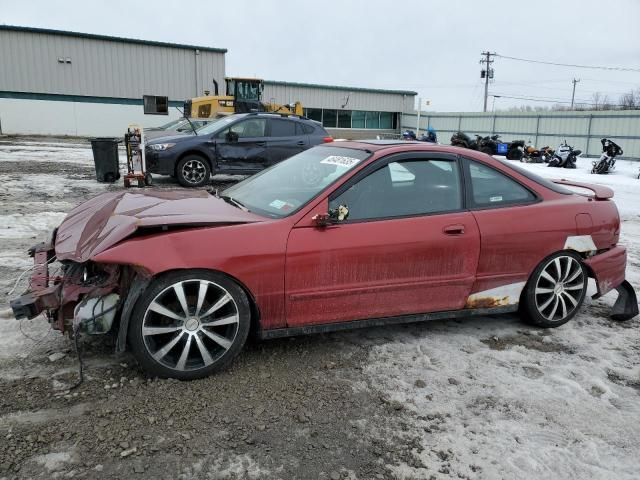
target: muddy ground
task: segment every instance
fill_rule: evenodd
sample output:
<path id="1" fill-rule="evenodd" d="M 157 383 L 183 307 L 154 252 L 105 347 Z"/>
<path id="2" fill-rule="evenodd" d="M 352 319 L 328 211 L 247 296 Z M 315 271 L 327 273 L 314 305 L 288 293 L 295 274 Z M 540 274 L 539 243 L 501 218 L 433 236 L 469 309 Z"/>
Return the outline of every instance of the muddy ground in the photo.
<path id="1" fill-rule="evenodd" d="M 583 385 L 589 402 L 610 402 L 599 411 L 616 413 L 637 425 L 640 376 L 635 368 L 640 358 L 637 321 L 614 325 L 603 318 L 611 300 L 589 303 L 578 321 L 555 331 L 536 331 L 523 324 L 517 316 L 451 321 L 259 342 L 252 340 L 229 370 L 204 380 L 185 382 L 147 378 L 129 354 L 114 356 L 112 337 L 81 339 L 80 346 L 85 366 L 83 384 L 71 389 L 78 380 L 78 360 L 72 343 L 47 327 L 42 319 L 16 322 L 8 309 L 8 295 L 17 277 L 29 264 L 25 249 L 46 237 L 47 230 L 61 221 L 65 211 L 92 195 L 122 186 L 96 184 L 87 143 L 78 139 L 0 139 L 0 327 L 0 419 L 0 479 L 63 478 L 219 479 L 572 478 L 583 472 L 591 478 L 632 478 L 638 443 L 621 430 L 619 439 L 604 427 L 588 439 L 612 461 L 572 464 L 572 450 L 592 444 L 568 441 L 590 421 L 583 397 L 569 390 L 565 396 L 569 410 L 578 410 L 577 420 L 563 424 L 559 414 L 542 404 L 551 398 L 557 375 Z M 586 347 L 594 342 L 607 342 L 606 350 L 620 350 L 602 367 L 604 374 L 584 378 L 596 359 Z M 545 467 L 537 456 L 541 449 L 550 449 L 546 460 L 552 463 L 566 459 L 570 469 Z M 546 423 L 544 436 L 513 435 L 510 421 L 532 432 Z M 156 188 L 179 188 L 169 178 L 156 178 Z M 506 460 L 522 454 L 522 450 L 532 449 L 527 462 Z M 214 186 L 228 185 L 234 179 L 214 177 Z M 557 364 L 567 368 L 555 373 Z M 611 425 L 623 421 L 614 416 Z"/>

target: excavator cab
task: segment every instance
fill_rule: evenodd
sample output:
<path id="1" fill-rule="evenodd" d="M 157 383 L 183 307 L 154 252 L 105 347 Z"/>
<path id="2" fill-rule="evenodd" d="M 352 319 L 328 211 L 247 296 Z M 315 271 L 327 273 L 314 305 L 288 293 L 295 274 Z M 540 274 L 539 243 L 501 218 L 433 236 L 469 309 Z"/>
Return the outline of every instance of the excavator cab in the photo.
<path id="1" fill-rule="evenodd" d="M 264 107 L 261 102 L 264 83 L 262 79 L 236 78 L 226 78 L 226 95 L 235 99 L 235 113 L 245 113 L 253 111 L 263 111 Z"/>

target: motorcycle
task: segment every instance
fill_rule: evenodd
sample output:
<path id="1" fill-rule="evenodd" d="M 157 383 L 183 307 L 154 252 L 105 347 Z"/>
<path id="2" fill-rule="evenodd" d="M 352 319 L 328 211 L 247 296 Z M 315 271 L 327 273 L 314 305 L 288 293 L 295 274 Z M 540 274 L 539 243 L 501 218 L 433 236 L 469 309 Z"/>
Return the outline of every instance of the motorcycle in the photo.
<path id="1" fill-rule="evenodd" d="M 547 166 L 550 167 L 574 169 L 576 168 L 576 164 L 577 158 L 582 153 L 580 149 L 575 149 L 567 144 L 566 139 L 564 143 L 559 146 L 552 157 L 549 161 Z"/>
<path id="2" fill-rule="evenodd" d="M 428 127 L 427 131 L 426 133 L 421 135 L 419 139 L 419 141 L 421 141 L 429 143 L 438 143 L 437 139 L 437 135 L 435 129 L 432 128 L 434 127 Z"/>
<path id="3" fill-rule="evenodd" d="M 515 140 L 508 143 L 506 158 L 509 160 L 522 160 L 524 153 L 525 140 Z"/>
<path id="4" fill-rule="evenodd" d="M 528 145 L 528 146 L 524 148 L 523 155 L 520 161 L 524 163 L 546 163 L 554 156 L 555 151 L 548 146 L 546 146 L 540 149 L 537 148 L 532 145 Z"/>
<path id="5" fill-rule="evenodd" d="M 472 140 L 470 136 L 460 131 L 453 134 L 451 138 L 451 145 L 469 149 L 474 150 L 478 150 L 478 144 L 482 139 L 482 137 L 478 135 L 475 135 L 476 139 Z"/>
<path id="6" fill-rule="evenodd" d="M 602 149 L 602 153 L 598 161 L 592 162 L 593 166 L 591 173 L 600 174 L 606 174 L 614 170 L 615 168 L 616 157 L 623 154 L 623 151 L 621 147 L 612 141 L 606 138 L 601 139 Z"/>
<path id="7" fill-rule="evenodd" d="M 478 137 L 478 150 L 489 155 L 494 155 L 498 154 L 498 146 L 501 142 L 499 140 L 501 135 L 495 135 L 482 137 Z"/>

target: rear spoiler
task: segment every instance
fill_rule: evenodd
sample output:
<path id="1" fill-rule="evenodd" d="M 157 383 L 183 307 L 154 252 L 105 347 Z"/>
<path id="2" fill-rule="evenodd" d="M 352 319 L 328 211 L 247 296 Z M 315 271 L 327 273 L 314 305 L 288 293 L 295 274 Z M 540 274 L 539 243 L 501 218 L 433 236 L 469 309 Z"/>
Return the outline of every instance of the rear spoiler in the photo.
<path id="1" fill-rule="evenodd" d="M 560 180 L 553 180 L 553 183 L 570 186 L 591 190 L 593 192 L 595 199 L 599 200 L 603 200 L 611 198 L 614 196 L 614 191 L 610 188 L 602 185 L 590 184 L 578 182 L 571 180 L 562 179 Z"/>

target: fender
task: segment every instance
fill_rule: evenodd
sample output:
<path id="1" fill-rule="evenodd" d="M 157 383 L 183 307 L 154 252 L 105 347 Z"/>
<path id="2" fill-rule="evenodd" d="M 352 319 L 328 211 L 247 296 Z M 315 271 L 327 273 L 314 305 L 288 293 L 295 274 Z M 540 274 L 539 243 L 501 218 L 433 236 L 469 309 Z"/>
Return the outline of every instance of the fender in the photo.
<path id="1" fill-rule="evenodd" d="M 144 277 L 138 274 L 135 277 L 129 289 L 120 317 L 120 321 L 117 339 L 116 342 L 116 353 L 121 353 L 125 351 L 126 347 L 128 332 L 128 326 L 136 301 L 148 286 L 150 284 L 152 277 Z"/>

